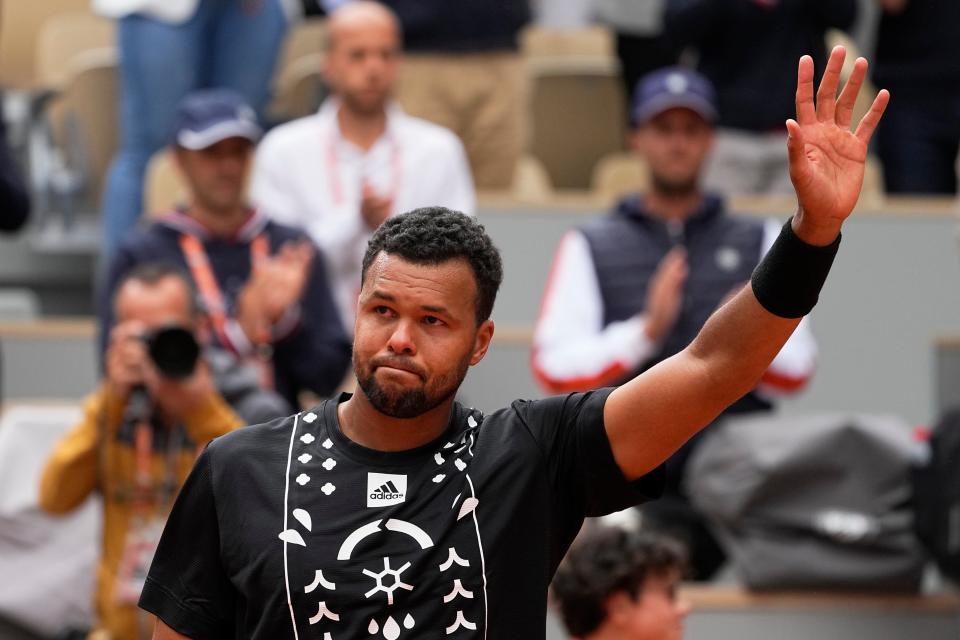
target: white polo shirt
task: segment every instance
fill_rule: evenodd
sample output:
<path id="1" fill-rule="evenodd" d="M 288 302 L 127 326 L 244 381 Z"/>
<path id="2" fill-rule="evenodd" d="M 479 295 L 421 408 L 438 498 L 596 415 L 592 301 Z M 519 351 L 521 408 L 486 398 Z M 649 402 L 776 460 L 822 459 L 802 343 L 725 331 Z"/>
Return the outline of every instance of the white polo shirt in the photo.
<path id="1" fill-rule="evenodd" d="M 301 228 L 309 234 L 324 252 L 333 289 L 346 329 L 352 334 L 363 255 L 372 232 L 363 221 L 360 210 L 363 183 L 368 183 L 382 195 L 393 198 L 392 215 L 427 206 L 443 206 L 472 215 L 475 211 L 475 193 L 466 154 L 459 139 L 447 129 L 406 114 L 396 105 L 389 106 L 385 134 L 366 152 L 342 138 L 337 119 L 339 103 L 329 98 L 317 113 L 275 128 L 266 135 L 258 147 L 251 188 L 251 198 L 261 210 L 276 221 Z"/>

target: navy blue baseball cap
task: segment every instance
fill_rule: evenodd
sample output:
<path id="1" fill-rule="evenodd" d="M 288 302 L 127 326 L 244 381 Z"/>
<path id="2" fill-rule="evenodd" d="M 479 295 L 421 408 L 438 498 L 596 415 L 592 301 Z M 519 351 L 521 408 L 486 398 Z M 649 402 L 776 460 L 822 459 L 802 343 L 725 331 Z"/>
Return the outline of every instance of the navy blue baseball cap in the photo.
<path id="1" fill-rule="evenodd" d="M 245 138 L 255 143 L 262 134 L 262 129 L 257 122 L 256 113 L 236 92 L 225 89 L 212 89 L 193 92 L 187 95 L 178 106 L 173 142 L 178 146 L 193 150 L 205 149 L 223 140 L 234 137 Z"/>
<path id="2" fill-rule="evenodd" d="M 674 66 L 656 70 L 646 75 L 638 82 L 633 98 L 632 118 L 635 125 L 641 125 L 663 112 L 673 108 L 682 107 L 694 111 L 711 124 L 717 120 L 716 96 L 712 83 L 703 75 L 684 67 Z"/>

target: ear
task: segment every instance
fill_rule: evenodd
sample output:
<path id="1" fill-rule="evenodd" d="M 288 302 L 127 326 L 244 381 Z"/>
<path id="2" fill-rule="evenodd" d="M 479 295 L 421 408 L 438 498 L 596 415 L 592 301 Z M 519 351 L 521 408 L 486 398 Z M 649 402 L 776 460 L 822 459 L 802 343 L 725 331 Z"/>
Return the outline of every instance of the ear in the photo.
<path id="1" fill-rule="evenodd" d="M 469 364 L 472 366 L 478 364 L 485 356 L 488 350 L 494 334 L 495 327 L 493 321 L 488 319 L 482 323 L 478 329 L 476 334 L 473 352 Z"/>
<path id="2" fill-rule="evenodd" d="M 614 627 L 626 627 L 635 603 L 626 592 L 620 591 L 612 593 L 608 596 L 605 602 L 605 607 L 607 615 L 606 623 Z"/>

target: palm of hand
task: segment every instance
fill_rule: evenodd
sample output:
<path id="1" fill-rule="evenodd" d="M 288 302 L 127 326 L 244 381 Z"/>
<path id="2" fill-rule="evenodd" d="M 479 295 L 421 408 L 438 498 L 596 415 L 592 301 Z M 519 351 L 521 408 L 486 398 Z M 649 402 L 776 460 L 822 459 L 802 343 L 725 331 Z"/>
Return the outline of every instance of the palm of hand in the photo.
<path id="1" fill-rule="evenodd" d="M 809 56 L 803 56 L 799 62 L 796 102 L 797 120 L 787 120 L 790 175 L 796 190 L 801 211 L 814 227 L 838 227 L 851 213 L 857 201 L 863 181 L 868 144 L 889 100 L 889 93 L 881 90 L 854 132 L 849 131 L 856 98 L 867 74 L 867 61 L 861 58 L 856 61 L 850 76 L 838 98 L 837 90 L 845 53 L 843 47 L 835 47 L 831 54 L 814 104 L 813 61 Z"/>
<path id="2" fill-rule="evenodd" d="M 805 211 L 819 219 L 832 219 L 839 223 L 849 216 L 856 203 L 863 183 L 867 146 L 850 131 L 832 122 L 817 122 L 803 127 L 803 153 L 807 162 L 796 167 L 791 167 L 791 174 L 801 205 Z"/>

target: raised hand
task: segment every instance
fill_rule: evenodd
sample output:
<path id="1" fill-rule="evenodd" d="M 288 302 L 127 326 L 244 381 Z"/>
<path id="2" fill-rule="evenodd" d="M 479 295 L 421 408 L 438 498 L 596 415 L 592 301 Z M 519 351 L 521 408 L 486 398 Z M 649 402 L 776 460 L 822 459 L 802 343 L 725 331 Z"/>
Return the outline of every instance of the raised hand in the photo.
<path id="1" fill-rule="evenodd" d="M 846 50 L 839 45 L 832 51 L 818 91 L 815 105 L 813 87 L 814 67 L 812 58 L 804 56 L 799 60 L 796 100 L 797 120 L 787 120 L 790 175 L 799 201 L 799 210 L 793 221 L 793 229 L 802 240 L 815 245 L 829 245 L 836 237 L 844 220 L 850 215 L 858 199 L 862 185 L 868 144 L 889 101 L 889 92 L 881 89 L 870 108 L 852 133 L 850 128 L 854 104 L 867 72 L 868 64 L 862 57 L 856 60 L 852 72 L 838 99 L 836 93 Z"/>

